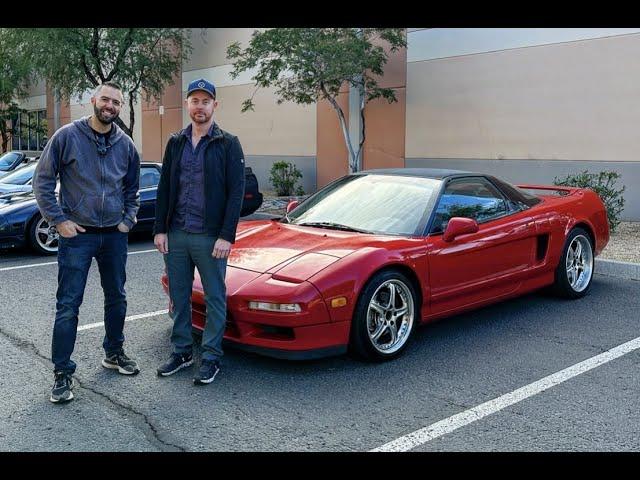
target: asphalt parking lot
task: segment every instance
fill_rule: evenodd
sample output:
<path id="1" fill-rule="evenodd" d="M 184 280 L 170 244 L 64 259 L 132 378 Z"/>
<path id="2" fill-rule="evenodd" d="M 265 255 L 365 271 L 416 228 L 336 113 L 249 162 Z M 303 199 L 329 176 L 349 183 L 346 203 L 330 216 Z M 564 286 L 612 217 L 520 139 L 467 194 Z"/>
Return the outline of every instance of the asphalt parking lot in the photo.
<path id="1" fill-rule="evenodd" d="M 149 236 L 132 237 L 127 268 L 128 316 L 139 316 L 125 325 L 126 352 L 137 359 L 143 371 L 135 377 L 124 377 L 99 365 L 103 356 L 101 319 L 103 298 L 95 262 L 91 271 L 78 323 L 88 328 L 79 331 L 73 358 L 77 362 L 75 400 L 67 405 L 52 405 L 48 400 L 53 377 L 49 358 L 57 275 L 56 257 L 41 257 L 22 251 L 0 253 L 0 362 L 3 397 L 0 408 L 0 451 L 369 451 L 524 387 L 639 337 L 640 282 L 596 274 L 590 295 L 577 301 L 565 301 L 537 293 L 421 327 L 403 357 L 383 364 L 368 364 L 346 356 L 303 362 L 275 360 L 227 347 L 222 371 L 211 386 L 197 387 L 192 384 L 192 371 L 182 371 L 169 378 L 158 378 L 154 371 L 170 352 L 170 320 L 164 312 L 168 302 L 158 281 L 164 265 Z M 640 451 L 640 349 L 636 349 L 502 409 L 411 447 L 411 451 Z"/>

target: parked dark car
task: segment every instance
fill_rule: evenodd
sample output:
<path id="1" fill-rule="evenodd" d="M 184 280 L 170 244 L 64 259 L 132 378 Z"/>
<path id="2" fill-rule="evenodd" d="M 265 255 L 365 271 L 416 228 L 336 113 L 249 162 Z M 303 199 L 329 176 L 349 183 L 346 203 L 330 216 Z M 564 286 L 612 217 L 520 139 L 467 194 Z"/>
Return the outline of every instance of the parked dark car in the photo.
<path id="1" fill-rule="evenodd" d="M 0 178 L 4 177 L 17 168 L 26 163 L 37 160 L 38 157 L 28 157 L 25 152 L 17 151 L 10 151 L 0 156 Z"/>
<path id="2" fill-rule="evenodd" d="M 57 253 L 58 245 L 58 234 L 54 226 L 50 226 L 46 220 L 40 215 L 31 187 L 31 180 L 35 166 L 29 165 L 23 169 L 26 177 L 31 175 L 24 186 L 26 191 L 12 191 L 1 193 L 2 189 L 0 185 L 0 248 L 17 247 L 27 245 L 40 254 L 52 255 Z M 131 232 L 151 232 L 155 218 L 155 210 L 158 184 L 160 179 L 162 164 L 151 162 L 142 162 L 140 174 L 140 198 L 141 204 L 137 217 L 138 221 Z M 245 216 L 251 214 L 261 206 L 263 195 L 259 192 L 257 179 L 248 166 L 245 170 L 245 193 L 241 216 Z"/>
<path id="3" fill-rule="evenodd" d="M 37 163 L 33 162 L 22 166 L 10 172 L 0 179 L 0 194 L 22 192 L 30 192 L 32 189 L 32 181 Z"/>
<path id="4" fill-rule="evenodd" d="M 49 255 L 56 254 L 58 249 L 58 234 L 54 226 L 50 226 L 40 213 L 32 191 L 0 194 L 0 248 L 17 247 L 27 245 L 40 254 Z M 148 162 L 142 162 L 141 166 L 140 179 L 140 197 L 141 205 L 137 217 L 138 221 L 131 232 L 151 231 L 155 218 L 155 209 L 157 189 L 161 171 L 161 164 Z"/>

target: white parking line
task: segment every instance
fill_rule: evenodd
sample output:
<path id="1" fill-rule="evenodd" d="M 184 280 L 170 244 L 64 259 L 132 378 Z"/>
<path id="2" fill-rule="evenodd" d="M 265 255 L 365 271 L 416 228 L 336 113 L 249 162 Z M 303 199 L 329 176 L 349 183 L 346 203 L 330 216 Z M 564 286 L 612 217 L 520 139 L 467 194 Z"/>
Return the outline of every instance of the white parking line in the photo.
<path id="1" fill-rule="evenodd" d="M 640 347 L 640 336 L 598 355 L 548 376 L 528 385 L 438 422 L 392 441 L 370 451 L 373 452 L 404 452 L 412 449 L 501 410 L 555 386 L 588 371 L 636 350 Z"/>
<path id="2" fill-rule="evenodd" d="M 55 262 L 49 262 L 33 264 L 19 266 L 9 267 L 0 268 L 0 272 L 5 271 L 15 270 L 35 267 L 42 266 L 58 264 L 56 260 Z M 157 249 L 148 249 L 150 250 L 132 251 L 128 252 L 128 255 L 134 255 L 144 253 L 157 252 Z"/>
<path id="3" fill-rule="evenodd" d="M 125 318 L 125 322 L 135 320 L 156 316 L 166 314 L 168 313 L 168 309 L 163 310 L 142 314 L 135 315 L 131 316 Z M 86 330 L 99 327 L 105 324 L 102 322 L 99 322 L 80 326 L 77 330 L 78 331 Z"/>

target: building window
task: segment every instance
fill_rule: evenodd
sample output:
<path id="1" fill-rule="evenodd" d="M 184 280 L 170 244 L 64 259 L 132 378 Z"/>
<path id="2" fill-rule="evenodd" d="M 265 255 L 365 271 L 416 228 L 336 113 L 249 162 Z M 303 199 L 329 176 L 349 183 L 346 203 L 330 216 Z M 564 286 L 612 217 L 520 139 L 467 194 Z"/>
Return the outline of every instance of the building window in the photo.
<path id="1" fill-rule="evenodd" d="M 24 150 L 41 151 L 47 143 L 47 125 L 46 110 L 38 110 L 36 111 L 22 112 L 17 114 L 12 121 L 12 126 L 14 133 L 12 137 L 12 150 Z"/>

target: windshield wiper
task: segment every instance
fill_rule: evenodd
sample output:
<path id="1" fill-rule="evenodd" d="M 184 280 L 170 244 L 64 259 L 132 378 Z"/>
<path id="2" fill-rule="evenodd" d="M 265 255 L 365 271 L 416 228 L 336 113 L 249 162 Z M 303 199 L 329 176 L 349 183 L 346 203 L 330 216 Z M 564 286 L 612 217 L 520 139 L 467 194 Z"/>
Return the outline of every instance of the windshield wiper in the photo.
<path id="1" fill-rule="evenodd" d="M 336 223 L 330 222 L 305 222 L 298 224 L 294 225 L 317 227 L 347 231 L 372 234 L 376 232 L 373 232 L 368 230 L 360 229 Z"/>

